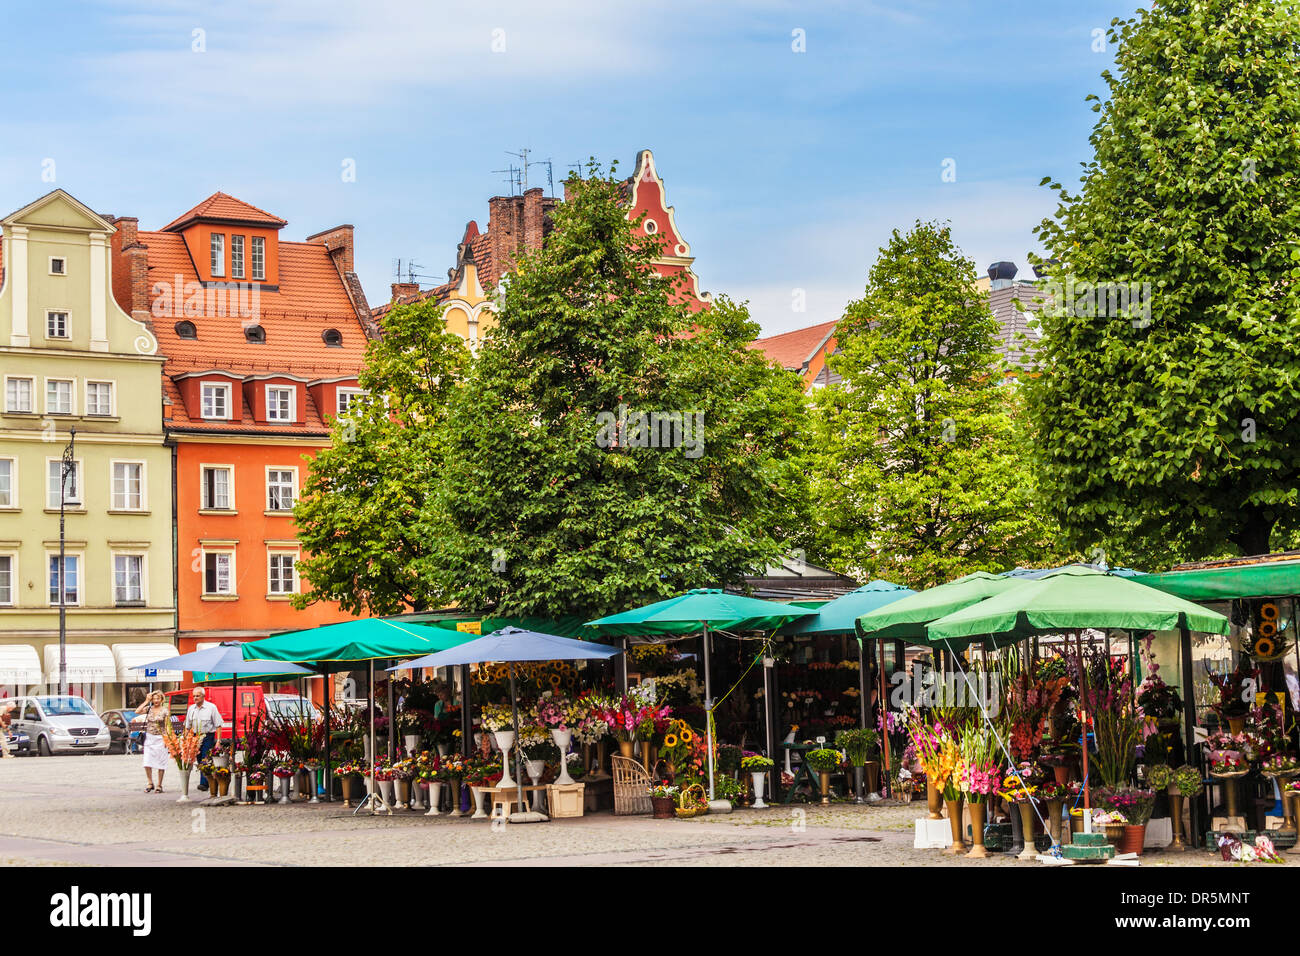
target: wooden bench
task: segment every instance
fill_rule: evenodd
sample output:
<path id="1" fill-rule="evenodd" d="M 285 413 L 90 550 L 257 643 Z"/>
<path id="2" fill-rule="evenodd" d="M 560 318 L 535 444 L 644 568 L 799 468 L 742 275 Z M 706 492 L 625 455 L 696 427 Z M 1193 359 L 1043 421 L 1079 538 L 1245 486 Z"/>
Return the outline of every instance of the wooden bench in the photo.
<path id="1" fill-rule="evenodd" d="M 501 808 L 501 817 L 508 817 L 513 808 L 520 805 L 519 786 L 509 787 L 491 787 L 481 788 L 483 792 L 487 794 L 491 805 L 489 814 L 494 820 L 498 815 L 498 808 Z M 546 785 L 526 785 L 522 785 L 522 793 L 527 795 L 539 790 L 544 793 L 547 789 Z M 521 813 L 529 809 L 526 795 L 523 804 L 520 808 Z"/>

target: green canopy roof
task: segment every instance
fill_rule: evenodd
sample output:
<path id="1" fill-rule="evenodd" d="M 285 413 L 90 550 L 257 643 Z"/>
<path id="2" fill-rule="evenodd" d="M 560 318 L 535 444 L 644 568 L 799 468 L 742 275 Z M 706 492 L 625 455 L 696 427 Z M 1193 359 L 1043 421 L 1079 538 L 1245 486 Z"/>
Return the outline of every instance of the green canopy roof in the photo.
<path id="1" fill-rule="evenodd" d="M 953 612 L 980 602 L 1005 591 L 1023 586 L 1027 580 L 1023 578 L 1006 577 L 981 571 L 969 574 L 948 583 L 929 588 L 885 605 L 857 618 L 862 637 L 886 639 L 900 639 L 919 644 L 929 644 L 926 629 L 927 624 Z"/>
<path id="2" fill-rule="evenodd" d="M 456 646 L 478 636 L 424 625 L 391 621 L 380 618 L 367 618 L 278 634 L 264 639 L 243 644 L 244 658 L 296 662 L 350 662 L 417 657 Z"/>
<path id="3" fill-rule="evenodd" d="M 1227 567 L 1210 568 L 1140 575 L 1132 579 L 1140 583 L 1190 600 L 1205 601 L 1218 601 L 1247 598 L 1294 596 L 1300 595 L 1300 560 L 1259 563 Z"/>
<path id="4" fill-rule="evenodd" d="M 1061 569 L 1037 579 L 1024 581 L 1018 586 L 930 623 L 927 629 L 932 646 L 947 640 L 967 642 L 988 634 L 998 644 L 1036 633 L 1092 628 L 1118 628 L 1135 631 L 1187 629 L 1225 635 L 1230 631 L 1229 619 L 1204 607 L 1118 576 L 1076 565 Z"/>
<path id="5" fill-rule="evenodd" d="M 884 580 L 875 580 L 849 593 L 823 604 L 814 616 L 806 616 L 792 622 L 781 630 L 786 634 L 856 634 L 856 620 L 862 615 L 916 593 L 910 589 Z"/>
<path id="6" fill-rule="evenodd" d="M 719 589 L 692 589 L 684 594 L 628 611 L 587 622 L 587 626 L 605 634 L 630 636 L 643 635 L 684 635 L 699 632 L 706 627 L 727 630 L 745 630 L 777 628 L 798 617 L 816 615 L 816 610 L 727 593 Z"/>
<path id="7" fill-rule="evenodd" d="M 583 618 L 571 615 L 559 618 L 487 616 L 468 614 L 456 611 L 440 611 L 405 615 L 390 619 L 397 623 L 416 623 L 447 630 L 455 631 L 460 623 L 478 623 L 483 636 L 508 627 L 551 634 L 565 637 L 590 639 L 593 633 L 585 628 Z"/>

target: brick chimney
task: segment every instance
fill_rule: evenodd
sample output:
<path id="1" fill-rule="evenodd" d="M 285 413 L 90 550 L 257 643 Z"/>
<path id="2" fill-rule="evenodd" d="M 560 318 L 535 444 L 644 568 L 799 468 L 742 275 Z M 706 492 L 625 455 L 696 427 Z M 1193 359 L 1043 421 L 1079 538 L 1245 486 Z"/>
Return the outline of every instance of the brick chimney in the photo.
<path id="1" fill-rule="evenodd" d="M 418 298 L 420 291 L 419 283 L 409 282 L 396 282 L 391 284 L 392 301 L 403 304 L 413 301 Z"/>
<path id="2" fill-rule="evenodd" d="M 148 275 L 147 247 L 140 243 L 138 235 L 138 217 L 106 217 L 116 228 L 110 241 L 112 268 L 112 285 L 114 297 L 122 309 L 139 319 L 139 313 L 150 314 L 151 298 Z"/>
<path id="3" fill-rule="evenodd" d="M 339 272 L 343 276 L 354 271 L 354 227 L 350 224 L 344 224 L 307 237 L 307 242 L 320 242 L 324 244 Z"/>
<path id="4" fill-rule="evenodd" d="M 518 198 L 511 196 L 499 196 L 489 199 L 489 214 L 488 233 L 491 250 L 491 258 L 496 275 L 480 277 L 483 281 L 494 282 L 509 269 L 514 260 L 522 240 L 522 226 Z"/>
<path id="5" fill-rule="evenodd" d="M 543 188 L 535 187 L 524 192 L 523 199 L 523 248 L 528 251 L 540 250 L 544 235 L 545 213 L 543 202 Z"/>

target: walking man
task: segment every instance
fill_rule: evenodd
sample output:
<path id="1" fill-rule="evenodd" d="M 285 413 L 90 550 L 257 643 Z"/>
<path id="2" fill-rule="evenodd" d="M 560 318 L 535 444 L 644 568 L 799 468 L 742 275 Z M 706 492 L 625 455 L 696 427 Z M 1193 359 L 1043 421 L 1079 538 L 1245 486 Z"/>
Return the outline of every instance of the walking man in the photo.
<path id="1" fill-rule="evenodd" d="M 205 688 L 198 687 L 193 690 L 193 702 L 187 710 L 185 726 L 202 736 L 197 760 L 200 765 L 215 745 L 217 732 L 223 723 L 222 718 L 216 705 L 206 700 Z M 201 771 L 198 790 L 205 791 L 209 789 L 209 782 Z"/>

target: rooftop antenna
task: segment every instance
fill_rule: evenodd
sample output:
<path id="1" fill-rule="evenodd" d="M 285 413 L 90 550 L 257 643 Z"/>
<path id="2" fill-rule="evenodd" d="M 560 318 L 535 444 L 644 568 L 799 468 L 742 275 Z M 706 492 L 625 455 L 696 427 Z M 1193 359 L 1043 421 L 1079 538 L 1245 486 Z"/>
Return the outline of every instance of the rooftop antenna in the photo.
<path id="1" fill-rule="evenodd" d="M 528 190 L 528 171 L 529 163 L 528 156 L 531 150 L 522 146 L 519 152 L 513 152 L 507 151 L 507 155 L 514 156 L 520 160 L 521 166 L 519 167 L 522 174 L 522 187 L 521 192 Z"/>
<path id="2" fill-rule="evenodd" d="M 508 169 L 493 170 L 492 172 L 497 173 L 506 174 L 506 181 L 509 185 L 510 189 L 510 195 L 516 195 L 515 189 L 519 186 L 521 179 L 521 171 L 511 163 Z"/>

